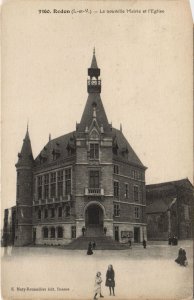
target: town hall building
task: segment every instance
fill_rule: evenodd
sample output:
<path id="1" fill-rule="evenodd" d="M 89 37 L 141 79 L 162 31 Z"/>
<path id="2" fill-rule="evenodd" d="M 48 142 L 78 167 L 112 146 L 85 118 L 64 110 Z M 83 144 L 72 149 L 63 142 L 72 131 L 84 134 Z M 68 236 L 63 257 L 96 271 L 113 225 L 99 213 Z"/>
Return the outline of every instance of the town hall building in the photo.
<path id="1" fill-rule="evenodd" d="M 105 235 L 119 242 L 123 242 L 130 237 L 133 242 L 141 242 L 147 238 L 146 225 L 146 209 L 145 172 L 146 168 L 142 163 L 123 134 L 121 129 L 115 129 L 108 121 L 101 98 L 101 84 L 100 73 L 94 50 L 91 66 L 88 70 L 87 90 L 88 96 L 80 123 L 76 124 L 75 131 L 66 134 L 54 139 L 50 139 L 34 160 L 28 128 L 26 133 L 21 151 L 18 155 L 18 162 L 16 163 L 17 179 L 16 207 L 12 208 L 14 212 L 14 220 L 15 224 L 13 236 L 14 245 L 21 246 L 30 244 L 55 245 L 64 245 L 70 243 L 83 234 L 83 228 L 88 236 L 96 236 Z"/>

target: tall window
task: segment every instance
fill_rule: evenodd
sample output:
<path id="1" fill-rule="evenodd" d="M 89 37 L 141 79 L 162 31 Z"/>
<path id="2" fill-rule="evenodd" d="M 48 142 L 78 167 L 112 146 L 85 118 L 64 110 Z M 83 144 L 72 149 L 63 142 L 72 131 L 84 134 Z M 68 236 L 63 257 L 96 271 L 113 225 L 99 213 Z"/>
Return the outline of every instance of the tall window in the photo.
<path id="1" fill-rule="evenodd" d="M 45 209 L 44 212 L 44 218 L 47 219 L 48 217 L 48 209 Z"/>
<path id="2" fill-rule="evenodd" d="M 38 176 L 38 199 L 42 199 L 42 176 Z"/>
<path id="3" fill-rule="evenodd" d="M 51 208 L 51 218 L 54 218 L 55 216 L 55 209 L 53 208 Z"/>
<path id="4" fill-rule="evenodd" d="M 55 228 L 53 227 L 51 227 L 51 238 L 55 238 Z"/>
<path id="5" fill-rule="evenodd" d="M 114 174 L 119 174 L 119 166 L 118 165 L 114 165 Z"/>
<path id="6" fill-rule="evenodd" d="M 71 193 L 71 168 L 67 169 L 65 169 L 65 193 L 66 195 L 70 195 Z"/>
<path id="7" fill-rule="evenodd" d="M 139 217 L 139 207 L 135 207 L 135 212 L 134 210 L 135 218 L 135 219 L 139 219 L 140 215 Z"/>
<path id="8" fill-rule="evenodd" d="M 48 199 L 49 197 L 49 174 L 45 174 L 47 175 L 44 175 L 44 195 L 45 199 Z"/>
<path id="9" fill-rule="evenodd" d="M 120 216 L 120 205 L 118 204 L 114 204 L 114 216 L 116 217 Z"/>
<path id="10" fill-rule="evenodd" d="M 99 171 L 93 170 L 91 170 L 90 173 L 90 188 L 99 188 Z"/>
<path id="11" fill-rule="evenodd" d="M 90 159 L 99 159 L 99 144 L 95 143 L 90 143 Z"/>
<path id="12" fill-rule="evenodd" d="M 41 210 L 39 208 L 38 213 L 38 218 L 40 221 L 41 217 Z"/>
<path id="13" fill-rule="evenodd" d="M 56 173 L 52 172 L 54 173 L 51 173 L 51 197 L 55 197 L 56 195 Z"/>
<path id="14" fill-rule="evenodd" d="M 63 196 L 63 170 L 59 170 L 61 171 L 58 171 L 57 176 L 57 180 L 58 184 L 57 182 L 58 188 L 58 197 Z"/>
<path id="15" fill-rule="evenodd" d="M 62 207 L 58 207 L 58 217 L 62 217 Z"/>
<path id="16" fill-rule="evenodd" d="M 119 182 L 115 181 L 114 182 L 114 195 L 115 197 L 119 197 Z"/>
<path id="17" fill-rule="evenodd" d="M 71 238 L 76 238 L 76 226 L 72 226 L 71 229 Z"/>
<path id="18" fill-rule="evenodd" d="M 134 201 L 139 201 L 139 191 L 138 186 L 134 186 L 133 191 Z"/>
<path id="19" fill-rule="evenodd" d="M 129 193 L 128 184 L 125 184 L 125 198 L 128 198 L 129 197 Z"/>
<path id="20" fill-rule="evenodd" d="M 48 229 L 49 228 L 45 227 L 43 229 L 43 237 L 44 239 L 48 238 Z"/>
<path id="21" fill-rule="evenodd" d="M 63 228 L 61 227 L 57 227 L 57 238 L 63 238 Z"/>

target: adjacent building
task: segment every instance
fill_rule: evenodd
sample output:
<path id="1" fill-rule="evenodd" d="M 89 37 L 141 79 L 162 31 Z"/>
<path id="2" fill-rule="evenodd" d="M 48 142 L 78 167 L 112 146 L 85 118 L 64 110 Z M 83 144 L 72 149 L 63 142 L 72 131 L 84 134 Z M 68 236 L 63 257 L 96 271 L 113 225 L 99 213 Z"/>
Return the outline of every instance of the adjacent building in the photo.
<path id="1" fill-rule="evenodd" d="M 146 200 L 147 208 L 146 206 L 147 222 L 147 234 L 148 240 L 167 240 L 169 236 L 176 236 L 180 239 L 188 239 L 192 238 L 192 226 L 193 214 L 194 194 L 194 190 L 192 185 L 188 179 L 184 179 L 180 180 L 174 181 L 148 185 L 146 187 Z"/>

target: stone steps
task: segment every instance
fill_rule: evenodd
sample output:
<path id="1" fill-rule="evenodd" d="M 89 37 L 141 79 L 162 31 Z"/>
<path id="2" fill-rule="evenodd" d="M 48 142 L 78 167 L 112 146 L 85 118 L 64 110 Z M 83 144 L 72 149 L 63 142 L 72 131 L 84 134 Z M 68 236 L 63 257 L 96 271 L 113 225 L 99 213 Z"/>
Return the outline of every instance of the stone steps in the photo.
<path id="1" fill-rule="evenodd" d="M 110 237 L 104 236 L 93 236 L 95 237 L 89 236 L 81 236 L 83 237 L 79 237 L 73 241 L 69 244 L 61 247 L 64 249 L 81 250 L 87 250 L 89 242 L 94 242 L 95 240 L 96 246 L 96 250 L 119 250 L 128 249 L 129 247 L 129 245 L 124 244 L 120 244 L 120 243 L 114 240 Z"/>

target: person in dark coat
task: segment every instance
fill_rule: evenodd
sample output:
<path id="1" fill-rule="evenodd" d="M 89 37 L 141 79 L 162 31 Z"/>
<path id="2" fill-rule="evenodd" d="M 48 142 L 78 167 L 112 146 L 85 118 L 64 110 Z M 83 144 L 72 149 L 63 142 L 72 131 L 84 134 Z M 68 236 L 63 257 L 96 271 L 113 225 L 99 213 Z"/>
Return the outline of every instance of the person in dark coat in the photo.
<path id="1" fill-rule="evenodd" d="M 85 233 L 86 229 L 83 225 L 82 230 L 82 235 L 85 236 Z"/>
<path id="2" fill-rule="evenodd" d="M 110 296 L 111 294 L 111 289 L 113 293 L 113 296 L 115 296 L 114 290 L 115 286 L 115 273 L 112 265 L 110 265 L 109 264 L 108 269 L 106 273 L 106 280 L 105 284 L 108 288 L 109 286 Z"/>
<path id="3" fill-rule="evenodd" d="M 186 251 L 184 249 L 180 248 L 179 250 L 177 259 L 174 261 L 177 263 L 181 265 L 181 266 L 185 266 L 187 265 L 186 262 L 187 262 Z"/>
<path id="4" fill-rule="evenodd" d="M 129 245 L 129 249 L 130 248 L 132 247 L 132 243 L 130 237 L 128 241 Z"/>
<path id="5" fill-rule="evenodd" d="M 147 244 L 146 245 L 146 240 L 144 239 L 142 244 L 143 244 L 144 249 L 145 249 Z"/>
<path id="6" fill-rule="evenodd" d="M 105 236 L 107 232 L 107 228 L 105 227 L 104 227 L 104 232 Z"/>
<path id="7" fill-rule="evenodd" d="M 170 235 L 169 234 L 168 241 L 168 245 L 171 245 L 172 243 L 172 239 Z"/>
<path id="8" fill-rule="evenodd" d="M 92 247 L 95 251 L 96 245 L 95 240 L 94 242 L 93 240 Z"/>
<path id="9" fill-rule="evenodd" d="M 92 247 L 92 243 L 90 241 L 88 245 L 87 255 L 92 255 L 93 254 Z"/>

